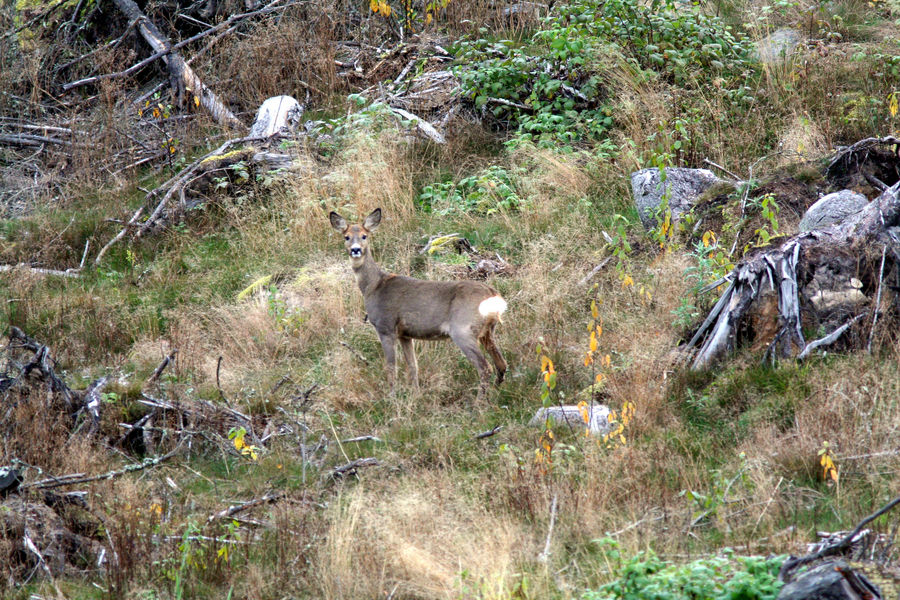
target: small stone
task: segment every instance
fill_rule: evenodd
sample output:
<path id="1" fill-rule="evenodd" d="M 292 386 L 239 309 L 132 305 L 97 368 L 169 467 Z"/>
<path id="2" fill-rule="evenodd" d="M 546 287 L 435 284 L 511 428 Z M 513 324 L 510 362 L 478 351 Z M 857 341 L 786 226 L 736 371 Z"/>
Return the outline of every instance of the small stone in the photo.
<path id="1" fill-rule="evenodd" d="M 585 407 L 588 412 L 588 422 L 586 423 L 580 408 L 576 405 L 568 405 L 540 408 L 530 421 L 529 425 L 542 427 L 549 418 L 558 426 L 582 429 L 586 428 L 593 434 L 605 435 L 613 429 L 609 419 L 610 411 L 609 407 L 599 404 Z"/>
<path id="2" fill-rule="evenodd" d="M 784 61 L 791 55 L 802 40 L 801 32 L 788 28 L 777 30 L 765 38 L 759 41 L 757 45 L 756 58 L 761 62 L 765 64 L 775 64 Z"/>

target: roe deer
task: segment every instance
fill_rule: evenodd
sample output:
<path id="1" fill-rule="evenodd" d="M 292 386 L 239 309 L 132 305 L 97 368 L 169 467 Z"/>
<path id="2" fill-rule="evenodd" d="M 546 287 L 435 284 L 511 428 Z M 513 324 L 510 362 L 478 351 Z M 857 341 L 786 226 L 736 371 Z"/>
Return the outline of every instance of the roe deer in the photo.
<path id="1" fill-rule="evenodd" d="M 384 272 L 375 261 L 370 248 L 370 235 L 380 224 L 382 213 L 378 207 L 360 224 L 350 224 L 334 211 L 329 216 L 332 227 L 343 235 L 353 271 L 364 299 L 368 320 L 373 324 L 382 344 L 388 380 L 393 394 L 396 376 L 395 345 L 399 340 L 412 384 L 418 390 L 417 363 L 412 339 L 434 340 L 450 337 L 477 369 L 480 377 L 477 401 L 482 399 L 487 387 L 490 371 L 487 361 L 478 346 L 479 341 L 488 352 L 495 366 L 497 384 L 502 383 L 507 365 L 493 337 L 494 330 L 507 306 L 505 300 L 490 286 L 476 281 L 428 281 Z"/>

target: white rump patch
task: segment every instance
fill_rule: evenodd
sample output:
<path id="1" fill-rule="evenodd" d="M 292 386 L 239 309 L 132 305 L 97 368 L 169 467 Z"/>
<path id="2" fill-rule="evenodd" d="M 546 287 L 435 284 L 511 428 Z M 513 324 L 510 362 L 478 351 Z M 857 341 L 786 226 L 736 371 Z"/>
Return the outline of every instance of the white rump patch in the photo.
<path id="1" fill-rule="evenodd" d="M 507 308 L 507 302 L 500 296 L 498 295 L 487 298 L 480 303 L 478 309 L 482 317 L 495 316 L 499 318 L 505 311 Z"/>

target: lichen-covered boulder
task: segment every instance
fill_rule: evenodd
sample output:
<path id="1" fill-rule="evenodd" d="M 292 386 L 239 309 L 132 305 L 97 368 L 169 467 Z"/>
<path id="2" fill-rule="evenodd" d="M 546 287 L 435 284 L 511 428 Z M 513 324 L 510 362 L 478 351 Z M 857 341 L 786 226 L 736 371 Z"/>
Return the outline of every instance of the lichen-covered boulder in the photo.
<path id="1" fill-rule="evenodd" d="M 656 168 L 642 169 L 631 174 L 631 179 L 633 198 L 643 224 L 648 229 L 655 226 L 654 212 L 661 204 L 664 191 L 668 193 L 668 206 L 673 220 L 677 220 L 681 215 L 690 210 L 704 192 L 714 185 L 722 181 L 710 171 L 705 169 L 677 168 L 665 168 L 665 189 L 660 181 L 660 170 Z"/>
<path id="2" fill-rule="evenodd" d="M 804 215 L 799 225 L 799 231 L 804 232 L 819 229 L 842 222 L 848 217 L 861 211 L 868 203 L 867 197 L 854 191 L 845 189 L 822 197 L 809 208 Z"/>

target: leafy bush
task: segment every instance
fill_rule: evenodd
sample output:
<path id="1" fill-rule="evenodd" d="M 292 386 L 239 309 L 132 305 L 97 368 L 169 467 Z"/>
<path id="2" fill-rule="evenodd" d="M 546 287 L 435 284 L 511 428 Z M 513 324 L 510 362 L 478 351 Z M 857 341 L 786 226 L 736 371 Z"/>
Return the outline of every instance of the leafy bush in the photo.
<path id="1" fill-rule="evenodd" d="M 462 212 L 467 213 L 490 214 L 500 211 L 518 210 L 523 202 L 516 190 L 514 179 L 506 169 L 498 166 L 491 166 L 478 174 L 464 178 L 456 183 L 446 182 L 425 186 L 418 196 L 418 201 L 421 207 L 436 214 L 445 215 Z"/>
<path id="2" fill-rule="evenodd" d="M 639 553 L 624 565 L 617 580 L 582 595 L 583 600 L 767 600 L 776 598 L 782 584 L 777 578 L 779 568 L 784 560 L 784 556 L 771 558 L 753 557 L 718 557 L 697 560 L 686 564 L 673 564 L 662 560 L 652 553 Z"/>
<path id="3" fill-rule="evenodd" d="M 696 7 L 675 6 L 674 0 L 653 0 L 647 5 L 624 0 L 577 0 L 554 10 L 525 46 L 509 40 L 494 41 L 483 39 L 463 41 L 454 49 L 458 63 L 454 69 L 464 93 L 479 109 L 491 111 L 495 117 L 517 128 L 513 142 L 527 140 L 546 148 L 569 149 L 577 142 L 602 139 L 614 123 L 614 109 L 604 89 L 605 63 L 625 61 L 641 76 L 664 79 L 680 85 L 697 87 L 707 85 L 712 73 L 715 84 L 733 100 L 751 100 L 749 87 L 737 84 L 752 72 L 751 43 L 717 18 L 705 15 Z"/>
<path id="4" fill-rule="evenodd" d="M 736 33 L 719 18 L 704 14 L 699 8 L 676 5 L 675 0 L 652 0 L 648 4 L 636 3 L 629 0 L 610 0 L 600 3 L 590 0 L 579 0 L 563 7 L 558 18 L 578 21 L 587 35 L 619 44 L 624 54 L 643 69 L 653 71 L 681 85 L 696 83 L 694 77 L 703 73 L 700 83 L 705 84 L 709 78 L 708 70 L 726 79 L 741 77 L 752 68 L 750 39 Z"/>

